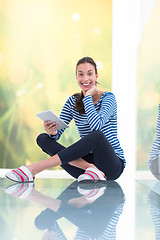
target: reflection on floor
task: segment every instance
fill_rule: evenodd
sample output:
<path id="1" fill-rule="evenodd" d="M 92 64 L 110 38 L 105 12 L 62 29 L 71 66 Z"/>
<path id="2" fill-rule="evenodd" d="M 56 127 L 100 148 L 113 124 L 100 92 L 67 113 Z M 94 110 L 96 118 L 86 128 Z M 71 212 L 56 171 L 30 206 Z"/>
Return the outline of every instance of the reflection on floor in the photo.
<path id="1" fill-rule="evenodd" d="M 151 239 L 160 240 L 160 182 L 157 180 L 151 181 L 145 180 L 147 181 L 139 181 L 139 185 L 137 182 L 136 197 L 136 231 L 137 239 L 140 239 L 138 236 L 141 236 L 141 239 L 146 239 L 148 240 Z"/>
<path id="2" fill-rule="evenodd" d="M 34 184 L 14 184 L 9 180 L 4 178 L 0 178 L 0 228 L 1 230 L 0 239 L 5 240 L 50 240 L 54 239 L 59 240 L 89 240 L 94 239 L 101 240 L 105 239 L 112 240 L 126 240 L 124 239 L 147 240 L 160 239 L 160 196 L 158 192 L 160 186 L 158 181 L 138 181 L 135 185 L 131 183 L 123 182 L 110 181 L 105 184 L 79 184 L 73 179 L 36 179 Z"/>

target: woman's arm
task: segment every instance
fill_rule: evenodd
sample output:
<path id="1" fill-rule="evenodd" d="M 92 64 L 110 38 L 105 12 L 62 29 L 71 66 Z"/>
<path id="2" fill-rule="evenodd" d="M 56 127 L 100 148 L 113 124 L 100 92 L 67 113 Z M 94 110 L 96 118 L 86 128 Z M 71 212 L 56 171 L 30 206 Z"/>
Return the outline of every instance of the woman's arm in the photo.
<path id="1" fill-rule="evenodd" d="M 62 110 L 60 114 L 60 119 L 64 121 L 68 126 L 69 124 L 73 118 L 71 111 L 71 107 L 73 103 L 73 100 L 71 96 L 70 98 L 68 98 L 62 109 Z M 54 136 L 52 135 L 49 136 L 56 139 L 57 140 L 58 140 L 64 131 L 66 129 L 60 129 L 56 132 L 58 133 Z"/>
<path id="2" fill-rule="evenodd" d="M 156 137 L 152 145 L 152 147 L 150 153 L 150 158 L 148 162 L 148 166 L 150 169 L 151 163 L 151 162 L 157 158 L 158 158 L 158 157 L 160 154 L 160 105 L 159 103 L 159 108 L 157 121 L 156 128 Z"/>
<path id="3" fill-rule="evenodd" d="M 83 100 L 85 111 L 87 115 L 89 124 L 92 130 L 100 130 L 103 126 L 109 119 L 111 115 L 112 115 L 115 108 L 117 108 L 117 106 L 114 94 L 109 92 L 108 92 L 106 96 L 103 98 L 101 107 L 99 111 L 97 112 L 95 108 L 94 104 L 92 100 L 92 96 L 91 95 L 87 95 L 87 96 L 83 98 Z"/>
<path id="4" fill-rule="evenodd" d="M 160 149 L 160 105 L 159 103 L 159 108 L 157 121 L 156 130 L 156 138 L 159 142 L 159 151 Z"/>

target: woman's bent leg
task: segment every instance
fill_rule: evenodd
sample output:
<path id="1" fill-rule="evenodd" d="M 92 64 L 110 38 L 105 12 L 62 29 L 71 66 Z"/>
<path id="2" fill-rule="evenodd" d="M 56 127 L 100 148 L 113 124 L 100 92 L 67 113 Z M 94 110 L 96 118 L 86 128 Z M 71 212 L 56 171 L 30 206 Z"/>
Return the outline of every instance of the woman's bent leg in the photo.
<path id="1" fill-rule="evenodd" d="M 51 156 L 55 155 L 56 154 L 62 150 L 66 148 L 65 147 L 57 142 L 56 141 L 54 138 L 49 137 L 49 135 L 45 133 L 40 134 L 37 138 L 37 143 L 40 148 L 46 153 Z"/>
<path id="2" fill-rule="evenodd" d="M 84 172 L 83 170 L 77 167 L 71 166 L 69 166 L 69 162 L 82 158 L 92 152 L 93 156 L 93 164 L 106 175 L 108 180 L 114 180 L 120 176 L 120 175 L 123 171 L 124 165 L 123 166 L 123 161 L 118 158 L 109 142 L 107 140 L 103 133 L 100 131 L 94 131 L 84 137 L 77 142 L 70 146 L 71 147 L 66 148 L 62 146 L 53 139 L 48 136 L 49 140 L 49 146 L 45 140 L 45 152 L 52 155 L 52 154 L 57 153 L 52 149 L 53 145 L 53 143 L 51 147 L 51 141 L 54 141 L 54 144 L 58 145 L 58 147 L 60 151 L 58 152 L 58 156 L 62 164 L 62 167 L 67 164 L 66 172 L 67 170 L 71 175 L 75 177 L 75 175 L 78 176 Z M 75 172 L 70 172 L 68 171 L 72 169 L 76 170 L 76 175 Z M 44 144 L 43 146 L 41 144 L 41 146 L 44 151 Z M 46 161 L 47 163 L 48 165 L 48 161 Z"/>
<path id="3" fill-rule="evenodd" d="M 28 166 L 25 170 L 26 172 L 30 171 L 30 174 L 34 175 L 48 168 L 67 164 L 72 161 L 74 169 L 80 170 L 81 169 L 81 173 L 85 172 L 82 169 L 86 169 L 90 166 L 94 166 L 101 170 L 106 175 L 108 180 L 113 180 L 119 177 L 122 172 L 124 167 L 122 162 L 116 155 L 114 151 L 111 146 L 102 132 L 98 131 L 94 131 L 84 137 L 69 147 L 65 148 L 62 145 L 61 148 L 62 150 L 57 153 L 55 152 L 53 156 L 48 159 L 38 162 L 32 164 Z M 38 143 L 42 148 L 46 152 L 51 154 L 52 149 L 49 144 L 46 147 L 46 140 L 42 147 L 42 140 L 40 144 L 40 135 L 37 140 Z M 93 154 L 93 158 L 91 158 L 91 161 L 84 161 L 85 157 L 91 153 Z M 60 146 L 53 138 L 53 144 L 57 144 L 60 148 Z M 10 174 L 10 179 L 14 180 L 12 176 L 12 170 Z M 74 160 L 75 161 L 76 169 L 74 166 Z M 46 138 L 46 135 L 42 135 L 42 136 Z M 85 164 L 85 167 L 81 166 Z M 79 177 L 79 175 L 81 174 L 77 173 Z M 78 163 L 77 165 L 76 160 Z M 54 150 L 55 151 L 55 147 Z"/>
<path id="4" fill-rule="evenodd" d="M 103 170 L 106 175 L 108 180 L 114 180 L 118 178 L 122 173 L 124 169 L 124 161 L 119 158 L 116 154 L 111 145 L 102 132 L 98 132 L 99 137 L 97 135 L 98 141 L 97 147 L 93 152 L 95 164 L 100 170 L 103 169 Z"/>
<path id="5" fill-rule="evenodd" d="M 46 153 L 51 156 L 55 155 L 56 154 L 64 149 L 65 149 L 65 147 L 57 142 L 54 138 L 49 137 L 48 134 L 44 133 L 41 133 L 37 138 L 37 143 L 40 148 Z M 61 167 L 72 176 L 75 178 L 78 178 L 78 176 L 85 172 L 81 169 L 74 166 L 72 166 L 67 163 L 68 164 L 62 164 Z"/>
<path id="6" fill-rule="evenodd" d="M 80 140 L 69 147 L 65 149 L 58 153 L 58 155 L 60 158 L 62 163 L 66 163 L 72 161 L 73 161 L 88 154 L 88 153 L 92 152 L 94 160 L 93 164 L 106 175 L 108 180 L 114 180 L 120 176 L 120 175 L 123 171 L 124 166 L 123 161 L 118 158 L 109 142 L 107 140 L 103 133 L 100 131 L 94 131 L 89 134 L 81 139 Z"/>

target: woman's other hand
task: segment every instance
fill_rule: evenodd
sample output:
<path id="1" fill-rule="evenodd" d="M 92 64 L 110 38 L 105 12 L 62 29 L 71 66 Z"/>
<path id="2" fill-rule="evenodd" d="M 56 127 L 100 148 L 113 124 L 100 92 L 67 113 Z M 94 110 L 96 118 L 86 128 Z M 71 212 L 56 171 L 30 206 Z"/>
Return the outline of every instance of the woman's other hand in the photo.
<path id="1" fill-rule="evenodd" d="M 58 124 L 56 124 L 56 122 L 49 123 L 51 122 L 49 121 L 45 121 L 44 124 L 44 128 L 46 132 L 50 135 L 56 135 L 57 134 L 57 130 Z"/>

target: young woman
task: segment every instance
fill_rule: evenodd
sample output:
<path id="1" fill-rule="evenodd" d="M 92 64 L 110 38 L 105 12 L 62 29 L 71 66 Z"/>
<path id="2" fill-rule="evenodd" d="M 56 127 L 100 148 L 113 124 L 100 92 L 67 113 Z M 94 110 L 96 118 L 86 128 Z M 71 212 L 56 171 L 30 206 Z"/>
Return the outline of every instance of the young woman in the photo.
<path id="1" fill-rule="evenodd" d="M 156 138 L 154 142 L 153 143 L 152 148 L 150 152 L 150 158 L 148 162 L 148 166 L 150 169 L 153 175 L 159 180 L 160 180 L 160 105 L 159 103 L 158 120 L 157 118 L 156 133 Z"/>
<path id="2" fill-rule="evenodd" d="M 23 182 L 34 181 L 34 176 L 38 173 L 46 169 L 54 167 L 59 165 L 80 182 L 85 180 L 90 181 L 97 181 L 116 180 L 121 174 L 125 166 L 125 159 L 124 154 L 117 137 L 117 106 L 114 94 L 110 92 L 103 92 L 97 88 L 97 82 L 98 76 L 96 64 L 92 58 L 88 57 L 84 57 L 77 62 L 76 69 L 76 76 L 77 82 L 81 90 L 81 94 L 75 94 L 69 98 L 64 105 L 60 115 L 60 118 L 68 125 L 73 118 L 74 120 L 79 132 L 80 140 L 66 148 L 57 142 L 64 130 L 64 129 L 57 130 L 58 125 L 54 122 L 49 124 L 49 121 L 45 121 L 44 126 L 46 133 L 43 133 L 38 136 L 37 141 L 42 150 L 51 156 L 50 158 L 43 161 L 34 163 L 25 167 L 25 166 L 13 170 L 7 173 L 5 177 L 17 182 Z"/>

